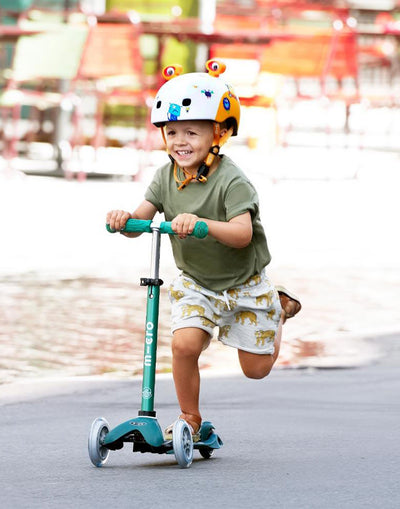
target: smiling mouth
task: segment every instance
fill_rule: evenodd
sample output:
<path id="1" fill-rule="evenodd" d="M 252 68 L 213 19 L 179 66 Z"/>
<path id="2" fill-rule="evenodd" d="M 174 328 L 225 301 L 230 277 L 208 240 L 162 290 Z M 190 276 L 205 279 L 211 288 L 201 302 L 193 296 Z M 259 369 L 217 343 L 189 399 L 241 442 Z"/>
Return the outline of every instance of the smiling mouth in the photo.
<path id="1" fill-rule="evenodd" d="M 176 151 L 176 154 L 180 156 L 186 156 L 192 154 L 192 151 L 186 150 L 178 150 L 180 151 Z"/>

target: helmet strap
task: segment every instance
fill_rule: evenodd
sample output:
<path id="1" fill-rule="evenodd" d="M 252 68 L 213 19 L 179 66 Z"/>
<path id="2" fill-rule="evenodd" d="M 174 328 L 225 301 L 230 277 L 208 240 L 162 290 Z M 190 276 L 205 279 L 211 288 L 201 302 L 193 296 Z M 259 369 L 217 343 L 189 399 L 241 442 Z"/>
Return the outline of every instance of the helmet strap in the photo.
<path id="1" fill-rule="evenodd" d="M 179 191 L 185 188 L 191 181 L 196 179 L 196 177 L 190 173 L 185 170 L 186 169 L 179 168 L 175 160 L 170 156 L 171 159 L 174 165 L 174 178 L 176 182 L 178 184 L 178 189 Z M 178 173 L 179 169 L 184 174 L 185 178 L 181 181 Z"/>
<path id="2" fill-rule="evenodd" d="M 220 136 L 220 124 L 214 121 L 214 136 L 213 143 L 205 160 L 200 166 L 197 172 L 196 180 L 205 183 L 207 180 L 207 176 L 216 156 L 218 156 L 221 148 L 229 139 L 233 132 L 233 128 L 228 129 L 224 135 Z"/>

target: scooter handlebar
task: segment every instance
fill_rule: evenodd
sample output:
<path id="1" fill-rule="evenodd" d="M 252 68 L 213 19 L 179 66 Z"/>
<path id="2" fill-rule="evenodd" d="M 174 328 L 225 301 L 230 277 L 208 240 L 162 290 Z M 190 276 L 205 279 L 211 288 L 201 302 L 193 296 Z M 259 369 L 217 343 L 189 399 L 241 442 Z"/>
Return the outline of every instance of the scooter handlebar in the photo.
<path id="1" fill-rule="evenodd" d="M 208 234 L 208 225 L 203 221 L 197 221 L 194 228 L 193 232 L 189 235 L 200 239 L 201 239 L 205 238 Z M 175 233 L 172 229 L 171 226 L 171 222 L 162 222 L 160 226 L 160 232 L 168 234 L 175 235 Z"/>
<path id="2" fill-rule="evenodd" d="M 129 233 L 152 233 L 152 221 L 150 220 L 128 219 L 125 226 L 121 231 Z M 208 234 L 208 228 L 207 224 L 203 221 L 197 221 L 191 236 L 201 239 L 205 238 Z M 171 227 L 171 222 L 162 222 L 159 227 L 160 233 L 165 234 L 169 234 L 174 235 L 175 233 Z M 107 230 L 111 233 L 114 233 L 118 230 L 111 229 L 108 223 L 106 226 Z"/>
<path id="3" fill-rule="evenodd" d="M 151 233 L 151 225 L 152 221 L 150 220 L 128 219 L 125 226 L 120 232 L 139 233 Z M 106 224 L 106 227 L 109 233 L 115 233 L 118 231 L 111 228 L 109 224 Z"/>

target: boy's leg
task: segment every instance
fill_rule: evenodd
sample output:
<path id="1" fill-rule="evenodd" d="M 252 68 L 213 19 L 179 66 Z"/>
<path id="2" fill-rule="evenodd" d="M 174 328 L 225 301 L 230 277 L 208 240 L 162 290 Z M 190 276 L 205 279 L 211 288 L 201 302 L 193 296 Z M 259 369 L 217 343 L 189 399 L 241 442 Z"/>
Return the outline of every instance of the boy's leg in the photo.
<path id="1" fill-rule="evenodd" d="M 275 336 L 274 345 L 274 354 L 258 354 L 247 352 L 242 350 L 238 350 L 239 361 L 243 372 L 248 378 L 260 379 L 266 377 L 270 372 L 279 355 L 282 332 L 282 326 L 284 313 L 282 313 L 277 332 Z"/>
<path id="2" fill-rule="evenodd" d="M 199 408 L 200 376 L 198 362 L 199 357 L 203 349 L 208 345 L 210 338 L 209 334 L 203 329 L 189 327 L 176 330 L 173 335 L 172 346 L 172 352 L 173 356 L 172 363 L 173 375 L 177 397 L 183 416 L 188 423 L 192 425 L 194 431 L 197 431 L 201 417 Z"/>

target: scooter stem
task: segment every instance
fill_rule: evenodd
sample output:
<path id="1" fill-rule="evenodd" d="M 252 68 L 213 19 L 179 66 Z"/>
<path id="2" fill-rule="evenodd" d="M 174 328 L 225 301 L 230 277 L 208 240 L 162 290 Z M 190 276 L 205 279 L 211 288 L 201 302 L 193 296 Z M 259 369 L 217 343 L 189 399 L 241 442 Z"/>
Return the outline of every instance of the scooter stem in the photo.
<path id="1" fill-rule="evenodd" d="M 150 278 L 141 278 L 141 286 L 148 286 L 146 313 L 145 336 L 144 348 L 143 369 L 142 393 L 141 408 L 138 415 L 145 416 L 155 417 L 154 404 L 155 377 L 156 367 L 157 346 L 160 287 L 163 283 L 159 276 L 160 242 L 161 233 L 160 228 L 156 226 L 151 226 L 152 238 L 151 261 Z"/>
<path id="2" fill-rule="evenodd" d="M 151 226 L 152 232 L 152 239 L 151 258 L 150 277 L 154 279 L 159 279 L 160 250 L 160 246 L 161 236 L 160 228 L 157 226 Z"/>

